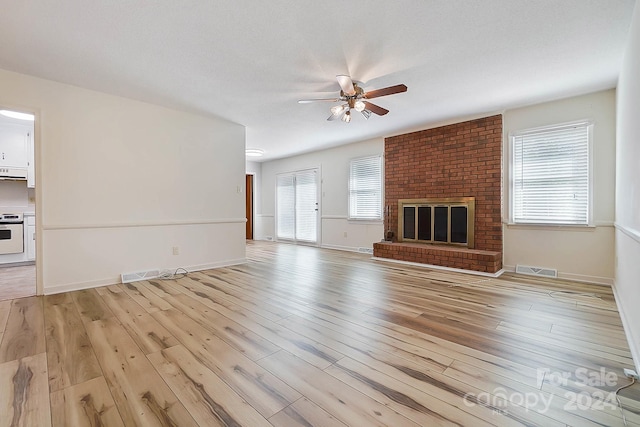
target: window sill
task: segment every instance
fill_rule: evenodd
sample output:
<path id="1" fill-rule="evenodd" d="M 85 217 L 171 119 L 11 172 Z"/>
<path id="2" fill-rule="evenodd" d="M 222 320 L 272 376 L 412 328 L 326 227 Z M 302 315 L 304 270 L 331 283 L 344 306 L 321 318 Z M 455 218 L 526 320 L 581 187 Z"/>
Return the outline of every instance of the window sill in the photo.
<path id="1" fill-rule="evenodd" d="M 518 223 L 504 222 L 505 226 L 510 229 L 519 229 L 559 231 L 591 231 L 595 230 L 598 226 L 592 224 L 586 225 L 560 224 L 534 223 Z"/>

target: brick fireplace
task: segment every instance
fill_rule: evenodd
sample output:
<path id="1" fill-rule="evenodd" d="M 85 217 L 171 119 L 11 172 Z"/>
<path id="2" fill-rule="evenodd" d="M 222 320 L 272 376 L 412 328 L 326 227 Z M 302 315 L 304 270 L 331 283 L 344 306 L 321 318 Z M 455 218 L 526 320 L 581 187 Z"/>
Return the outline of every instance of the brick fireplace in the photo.
<path id="1" fill-rule="evenodd" d="M 374 256 L 379 257 L 491 273 L 499 271 L 502 266 L 501 179 L 502 115 L 497 115 L 446 126 L 385 138 L 385 206 L 389 207 L 390 214 L 384 223 L 394 234 L 391 242 L 374 243 Z M 443 212 L 444 200 L 473 199 L 475 211 L 470 229 L 474 235 L 467 237 L 473 244 L 461 245 L 446 239 L 440 241 L 404 238 L 408 232 L 402 217 L 402 206 L 408 206 L 407 215 L 437 215 L 439 209 Z M 405 200 L 425 202 L 403 204 Z M 415 219 L 411 216 L 409 222 Z"/>

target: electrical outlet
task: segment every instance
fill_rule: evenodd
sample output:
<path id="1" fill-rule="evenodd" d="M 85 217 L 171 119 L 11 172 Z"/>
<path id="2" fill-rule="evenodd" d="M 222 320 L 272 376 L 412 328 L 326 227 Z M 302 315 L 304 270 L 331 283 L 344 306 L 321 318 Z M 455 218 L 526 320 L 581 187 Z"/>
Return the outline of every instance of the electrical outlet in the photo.
<path id="1" fill-rule="evenodd" d="M 346 239 L 347 235 L 347 231 L 344 231 L 344 236 Z"/>
<path id="2" fill-rule="evenodd" d="M 172 249 L 173 255 L 179 255 L 179 248 L 178 246 L 174 246 Z"/>
<path id="3" fill-rule="evenodd" d="M 637 380 L 640 380 L 640 378 L 638 374 L 635 370 L 625 368 L 624 371 L 624 375 L 628 378 L 633 378 Z"/>

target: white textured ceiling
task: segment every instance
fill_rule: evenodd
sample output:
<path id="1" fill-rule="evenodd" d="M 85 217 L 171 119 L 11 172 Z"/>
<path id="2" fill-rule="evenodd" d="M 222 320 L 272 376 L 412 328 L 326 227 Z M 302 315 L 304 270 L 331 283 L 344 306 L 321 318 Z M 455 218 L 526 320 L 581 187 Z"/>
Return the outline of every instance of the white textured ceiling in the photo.
<path id="1" fill-rule="evenodd" d="M 635 0 L 320 0 L 202 0 L 180 1 L 144 0 L 55 0 L 0 0 L 0 68 L 180 109 L 222 117 L 247 127 L 247 147 L 265 149 L 265 160 L 380 136 L 387 136 L 457 117 L 481 114 L 616 86 Z M 409 92 L 376 99 L 375 103 L 392 111 L 388 115 L 367 120 L 357 114 L 350 124 L 326 121 L 331 103 L 297 104 L 299 98 L 334 97 L 339 92 L 335 74 L 349 74 L 367 90 L 405 83 Z"/>

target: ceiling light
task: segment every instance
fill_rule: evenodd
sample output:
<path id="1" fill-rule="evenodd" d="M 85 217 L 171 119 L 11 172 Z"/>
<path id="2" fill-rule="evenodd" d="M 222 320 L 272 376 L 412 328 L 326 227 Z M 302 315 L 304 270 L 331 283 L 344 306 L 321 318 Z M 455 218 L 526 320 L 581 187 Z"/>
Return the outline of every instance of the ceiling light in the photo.
<path id="1" fill-rule="evenodd" d="M 25 113 L 18 112 L 7 110 L 0 110 L 0 114 L 1 114 L 7 117 L 23 120 L 34 121 L 34 115 Z"/>
<path id="2" fill-rule="evenodd" d="M 344 105 L 338 105 L 331 108 L 330 110 L 333 115 L 338 115 L 342 113 L 347 107 L 348 105 L 346 104 L 342 104 Z"/>
<path id="3" fill-rule="evenodd" d="M 264 150 L 258 149 L 249 148 L 245 150 L 245 153 L 247 157 L 260 157 L 264 155 Z"/>
<path id="4" fill-rule="evenodd" d="M 356 101 L 354 105 L 354 109 L 359 112 L 362 112 L 365 108 L 365 104 L 363 101 L 359 100 L 357 101 Z"/>
<path id="5" fill-rule="evenodd" d="M 348 111 L 343 115 L 342 120 L 343 121 L 347 123 L 348 123 L 352 120 L 351 119 L 350 111 Z"/>

